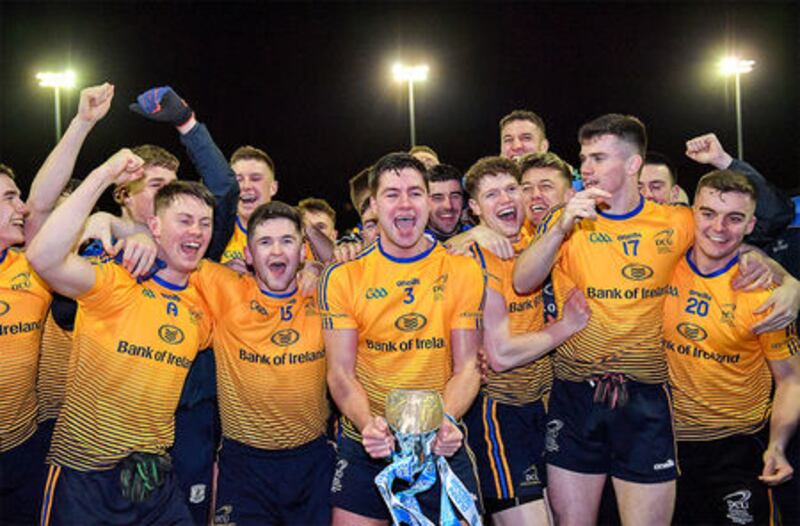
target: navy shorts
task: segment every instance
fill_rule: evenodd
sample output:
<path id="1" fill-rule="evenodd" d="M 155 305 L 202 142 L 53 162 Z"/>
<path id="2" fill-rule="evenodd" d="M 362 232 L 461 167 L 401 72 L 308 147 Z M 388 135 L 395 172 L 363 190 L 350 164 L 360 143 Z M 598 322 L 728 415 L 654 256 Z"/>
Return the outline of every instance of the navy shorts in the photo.
<path id="1" fill-rule="evenodd" d="M 225 438 L 219 455 L 219 471 L 214 524 L 258 525 L 277 524 L 318 525 L 329 525 L 331 521 L 331 511 L 329 501 L 329 490 L 333 472 L 335 453 L 332 444 L 323 437 L 293 449 L 271 451 L 254 448 L 233 440 Z"/>
<path id="2" fill-rule="evenodd" d="M 494 513 L 542 498 L 546 480 L 546 472 L 543 455 L 546 414 L 543 402 L 539 401 L 521 406 L 516 406 L 500 403 L 481 393 L 465 416 L 464 420 L 468 430 L 468 443 L 476 458 L 482 494 L 487 513 Z"/>
<path id="3" fill-rule="evenodd" d="M 675 510 L 675 524 L 729 524 L 733 525 L 760 524 L 781 524 L 774 515 L 775 507 L 769 487 L 758 479 L 763 467 L 762 455 L 766 447 L 767 435 L 766 431 L 750 435 L 739 435 L 711 441 L 680 441 L 678 445 L 681 474 L 677 482 L 677 496 Z"/>
<path id="4" fill-rule="evenodd" d="M 608 405 L 593 402 L 594 387 L 587 382 L 572 382 L 555 379 L 551 393 L 545 440 L 545 458 L 547 463 L 574 472 L 592 474 L 608 474 L 619 479 L 636 483 L 656 483 L 674 480 L 678 473 L 669 390 L 667 384 L 646 384 L 627 380 L 629 400 L 624 406 L 611 409 Z"/>
<path id="5" fill-rule="evenodd" d="M 338 455 L 330 491 L 331 505 L 362 516 L 391 521 L 391 516 L 374 480 L 379 473 L 389 465 L 389 459 L 372 459 L 360 443 L 342 434 L 338 447 Z M 462 482 L 475 501 L 479 512 L 483 511 L 478 486 L 477 473 L 473 455 L 467 444 L 446 460 L 453 472 Z M 439 523 L 441 484 L 437 477 L 436 483 L 427 491 L 416 496 L 423 514 L 435 523 Z M 408 487 L 401 481 L 396 483 L 395 488 L 401 490 Z"/>
<path id="6" fill-rule="evenodd" d="M 120 485 L 120 470 L 118 466 L 110 470 L 81 472 L 66 467 L 51 465 L 47 477 L 42 507 L 41 526 L 56 525 L 72 526 L 80 524 L 126 525 L 139 524 L 178 525 L 192 524 L 192 519 L 186 505 L 184 496 L 179 489 L 173 472 L 167 473 L 164 485 L 152 493 L 146 501 L 139 503 L 133 503 L 122 495 Z"/>
<path id="7" fill-rule="evenodd" d="M 49 426 L 40 425 L 36 432 L 23 443 L 7 451 L 0 453 L 0 524 L 4 525 L 35 524 L 38 520 L 42 499 L 42 489 L 46 480 L 47 468 L 45 460 L 52 428 L 52 421 Z"/>

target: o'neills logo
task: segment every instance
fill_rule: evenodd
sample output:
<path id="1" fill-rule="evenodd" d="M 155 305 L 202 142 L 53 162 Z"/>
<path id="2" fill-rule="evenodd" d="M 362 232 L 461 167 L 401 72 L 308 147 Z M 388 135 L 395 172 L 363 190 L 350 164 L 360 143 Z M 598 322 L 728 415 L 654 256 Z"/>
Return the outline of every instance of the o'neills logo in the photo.
<path id="1" fill-rule="evenodd" d="M 408 313 L 397 318 L 395 322 L 395 327 L 404 332 L 413 332 L 422 329 L 427 323 L 427 319 L 422 315 L 418 313 Z"/>

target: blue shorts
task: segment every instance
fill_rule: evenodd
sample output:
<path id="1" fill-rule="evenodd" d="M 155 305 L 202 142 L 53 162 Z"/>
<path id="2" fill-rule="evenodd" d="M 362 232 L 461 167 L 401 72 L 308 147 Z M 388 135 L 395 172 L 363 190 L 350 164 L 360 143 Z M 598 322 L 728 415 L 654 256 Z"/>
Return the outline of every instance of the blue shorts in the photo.
<path id="1" fill-rule="evenodd" d="M 545 458 L 547 463 L 574 472 L 592 474 L 608 474 L 619 479 L 636 483 L 657 483 L 677 479 L 678 465 L 673 431 L 670 394 L 666 384 L 646 384 L 627 380 L 629 400 L 624 406 L 611 409 L 605 404 L 593 402 L 594 388 L 587 382 L 578 383 L 555 379 L 551 393 L 545 440 Z"/>
<path id="2" fill-rule="evenodd" d="M 543 498 L 543 491 L 546 484 L 546 472 L 543 455 L 546 412 L 541 400 L 520 407 L 501 403 L 481 393 L 464 418 L 468 431 L 468 443 L 476 457 L 482 493 L 487 513 L 493 513 Z"/>
<path id="3" fill-rule="evenodd" d="M 170 452 L 177 483 L 181 491 L 187 498 L 187 506 L 197 526 L 207 525 L 210 515 L 213 469 L 219 441 L 219 422 L 216 401 L 212 399 L 205 399 L 187 407 L 178 407 L 175 414 L 175 442 Z"/>
<path id="4" fill-rule="evenodd" d="M 179 491 L 173 471 L 166 474 L 165 483 L 144 502 L 134 503 L 122 495 L 120 484 L 120 466 L 110 470 L 82 472 L 51 464 L 47 478 L 42 506 L 41 526 L 57 525 L 72 526 L 80 524 L 127 525 L 138 524 L 181 525 L 192 524 L 192 519 L 186 505 L 184 495 Z"/>
<path id="5" fill-rule="evenodd" d="M 332 445 L 322 436 L 310 442 L 293 449 L 271 451 L 254 448 L 236 441 L 225 438 L 219 455 L 219 473 L 214 524 L 259 525 L 274 524 L 329 525 L 331 521 L 331 511 L 329 501 L 329 491 L 333 470 L 335 455 Z"/>
<path id="6" fill-rule="evenodd" d="M 372 459 L 360 443 L 342 434 L 338 447 L 338 455 L 330 491 L 331 505 L 362 516 L 391 521 L 391 516 L 374 480 L 379 473 L 389 465 L 389 459 Z M 478 488 L 477 473 L 473 455 L 466 444 L 447 460 L 453 472 L 461 481 L 476 502 L 479 512 L 483 509 Z M 441 484 L 437 477 L 436 483 L 427 491 L 416 496 L 423 514 L 435 523 L 439 523 Z M 397 485 L 403 490 L 402 481 Z"/>
<path id="7" fill-rule="evenodd" d="M 45 462 L 52 425 L 48 426 L 40 425 L 36 432 L 21 444 L 7 451 L 0 453 L 0 524 L 4 525 L 29 524 L 35 524 L 38 520 L 42 499 L 42 489 L 46 480 L 47 468 Z"/>

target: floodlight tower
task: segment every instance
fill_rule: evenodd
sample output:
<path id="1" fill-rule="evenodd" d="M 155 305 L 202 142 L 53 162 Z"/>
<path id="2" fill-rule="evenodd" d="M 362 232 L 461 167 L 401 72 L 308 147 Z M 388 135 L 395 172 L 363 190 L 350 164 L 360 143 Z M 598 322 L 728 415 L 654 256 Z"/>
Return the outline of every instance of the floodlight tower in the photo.
<path id="1" fill-rule="evenodd" d="M 56 143 L 60 142 L 61 134 L 61 120 L 60 97 L 60 90 L 74 87 L 76 83 L 76 74 L 72 71 L 69 70 L 61 72 L 42 72 L 35 74 L 40 87 L 53 88 L 54 94 L 54 109 L 55 135 Z"/>
<path id="2" fill-rule="evenodd" d="M 735 104 L 737 132 L 737 157 L 741 160 L 744 154 L 743 149 L 742 115 L 741 104 L 741 89 L 740 76 L 745 73 L 752 71 L 755 61 L 751 60 L 745 60 L 734 57 L 726 57 L 720 61 L 718 66 L 721 74 L 725 76 L 729 76 L 733 75 L 735 78 Z"/>
<path id="3" fill-rule="evenodd" d="M 410 141 L 412 149 L 416 144 L 415 116 L 414 97 L 414 82 L 418 82 L 427 80 L 429 69 L 427 65 L 406 66 L 400 63 L 396 63 L 392 69 L 395 80 L 402 82 L 407 82 L 408 86 L 409 107 L 410 127 Z"/>

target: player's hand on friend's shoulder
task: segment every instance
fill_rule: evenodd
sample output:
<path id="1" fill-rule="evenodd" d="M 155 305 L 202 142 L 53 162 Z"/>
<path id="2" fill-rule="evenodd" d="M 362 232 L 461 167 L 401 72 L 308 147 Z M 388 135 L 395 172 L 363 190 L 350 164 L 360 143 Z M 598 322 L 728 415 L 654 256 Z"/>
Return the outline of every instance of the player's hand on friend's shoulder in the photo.
<path id="1" fill-rule="evenodd" d="M 379 459 L 390 456 L 394 449 L 395 439 L 388 424 L 384 418 L 374 414 L 361 431 L 363 446 L 368 454 L 373 458 Z"/>
<path id="2" fill-rule="evenodd" d="M 334 249 L 334 261 L 338 263 L 342 263 L 354 260 L 363 248 L 363 243 L 359 241 L 353 240 L 351 241 L 345 241 L 336 245 Z"/>
<path id="3" fill-rule="evenodd" d="M 447 249 L 451 254 L 462 255 L 468 254 L 469 248 L 473 243 L 477 243 L 481 248 L 489 251 L 498 257 L 505 260 L 512 259 L 515 254 L 514 247 L 510 240 L 506 237 L 483 225 L 477 225 L 469 230 L 451 238 L 445 245 Z"/>
<path id="4" fill-rule="evenodd" d="M 686 156 L 698 163 L 712 165 L 718 169 L 725 169 L 729 167 L 733 159 L 723 148 L 719 140 L 714 133 L 708 133 L 691 139 L 686 142 Z"/>
<path id="5" fill-rule="evenodd" d="M 798 316 L 798 311 L 800 311 L 800 282 L 792 277 L 786 277 L 781 285 L 773 290 L 769 298 L 753 312 L 756 314 L 768 313 L 766 317 L 751 327 L 751 331 L 756 334 L 775 331 L 782 329 L 795 322 Z"/>
<path id="6" fill-rule="evenodd" d="M 224 263 L 225 266 L 241 274 L 249 274 L 250 270 L 244 260 L 240 258 L 234 258 Z"/>
<path id="7" fill-rule="evenodd" d="M 108 82 L 104 84 L 83 89 L 80 94 L 77 117 L 81 120 L 88 123 L 93 124 L 102 119 L 108 113 L 114 94 L 114 86 Z"/>
<path id="8" fill-rule="evenodd" d="M 151 270 L 156 260 L 158 252 L 158 248 L 156 243 L 150 234 L 145 232 L 138 232 L 124 239 L 122 246 L 123 254 L 121 264 L 130 273 L 132 277 L 137 278 L 146 274 Z"/>

